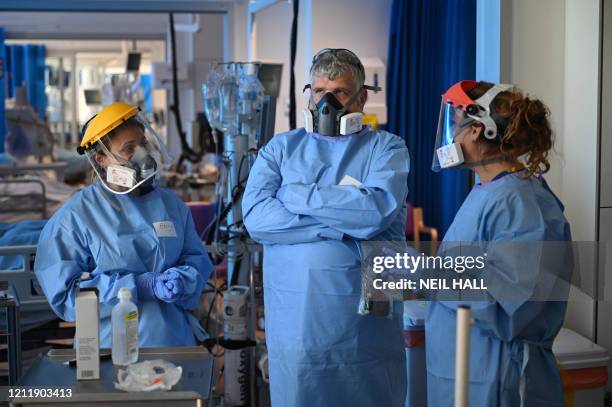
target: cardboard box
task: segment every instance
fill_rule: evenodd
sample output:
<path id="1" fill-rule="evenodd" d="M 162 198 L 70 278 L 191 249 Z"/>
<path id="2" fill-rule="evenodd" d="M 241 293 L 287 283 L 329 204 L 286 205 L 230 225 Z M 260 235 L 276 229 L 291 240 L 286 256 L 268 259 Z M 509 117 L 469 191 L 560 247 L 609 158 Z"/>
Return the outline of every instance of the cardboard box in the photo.
<path id="1" fill-rule="evenodd" d="M 83 289 L 77 293 L 76 302 L 76 339 L 77 380 L 96 380 L 100 379 L 99 313 L 99 303 L 97 290 L 93 289 Z"/>

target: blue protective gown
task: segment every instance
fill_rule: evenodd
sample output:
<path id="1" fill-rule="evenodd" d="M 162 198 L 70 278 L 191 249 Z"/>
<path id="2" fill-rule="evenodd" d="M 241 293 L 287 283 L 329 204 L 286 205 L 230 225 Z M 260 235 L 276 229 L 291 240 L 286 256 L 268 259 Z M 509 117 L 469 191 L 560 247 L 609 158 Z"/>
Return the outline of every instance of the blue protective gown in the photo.
<path id="1" fill-rule="evenodd" d="M 194 346 L 194 318 L 189 311 L 198 308 L 200 294 L 211 272 L 212 266 L 197 234 L 189 209 L 173 192 L 160 188 L 142 196 L 112 194 L 97 183 L 77 193 L 49 220 L 41 235 L 35 263 L 35 272 L 50 304 L 59 317 L 67 321 L 75 321 L 75 306 L 76 284 L 82 273 L 89 272 L 92 279 L 81 281 L 80 287 L 97 287 L 100 298 L 100 347 L 111 347 L 112 330 L 111 311 L 118 301 L 117 296 L 120 288 L 127 287 L 132 293 L 132 300 L 139 308 L 139 340 L 142 347 Z M 185 293 L 176 303 L 167 303 L 159 300 L 139 301 L 134 276 L 146 272 L 162 272 L 174 266 L 184 281 Z M 171 222 L 174 227 L 174 235 L 166 223 L 162 231 L 158 222 Z"/>
<path id="2" fill-rule="evenodd" d="M 405 240 L 405 206 L 409 157 L 404 141 L 390 133 L 366 129 L 352 136 L 326 137 L 300 129 L 276 136 L 261 150 L 250 174 L 243 201 L 244 222 L 251 236 L 264 245 L 264 282 L 266 337 L 268 347 L 272 405 L 276 407 L 303 406 L 402 406 L 405 398 L 405 362 L 402 334 L 402 308 L 398 305 L 392 318 L 358 315 L 361 279 L 359 240 Z M 340 185 L 346 174 L 363 185 Z"/>
<path id="3" fill-rule="evenodd" d="M 476 321 L 471 331 L 469 405 L 483 407 L 520 407 L 522 398 L 525 406 L 563 406 L 563 391 L 551 345 L 564 320 L 566 305 L 565 301 L 520 301 L 519 298 L 528 298 L 534 280 L 538 278 L 537 273 L 550 272 L 567 281 L 572 266 L 547 271 L 537 266 L 541 258 L 515 258 L 514 263 L 527 266 L 513 267 L 511 260 L 498 270 L 498 281 L 504 281 L 505 299 L 469 303 Z M 563 214 L 563 206 L 539 178 L 520 179 L 520 174 L 510 174 L 485 184 L 475 186 L 459 210 L 445 237 L 440 251 L 453 242 L 532 242 L 571 241 L 569 225 Z M 438 301 L 430 304 L 426 325 L 426 335 L 428 382 L 428 407 L 454 406 L 454 379 L 456 307 L 466 302 L 446 302 Z M 528 257 L 537 250 L 527 250 L 523 254 Z"/>

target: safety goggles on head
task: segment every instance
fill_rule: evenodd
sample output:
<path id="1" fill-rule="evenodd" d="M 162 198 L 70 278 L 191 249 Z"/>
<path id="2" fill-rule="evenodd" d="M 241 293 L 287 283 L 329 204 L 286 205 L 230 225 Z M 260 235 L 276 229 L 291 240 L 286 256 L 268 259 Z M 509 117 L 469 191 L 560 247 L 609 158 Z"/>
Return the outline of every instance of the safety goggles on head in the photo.
<path id="1" fill-rule="evenodd" d="M 153 182 L 163 168 L 169 165 L 170 159 L 164 144 L 145 118 L 139 113 L 139 109 L 135 106 L 119 102 L 109 105 L 87 123 L 81 143 L 77 150 L 81 154 L 85 154 L 101 182 L 103 186 L 111 192 L 118 194 L 127 194 L 139 188 L 144 193 L 153 188 Z"/>
<path id="2" fill-rule="evenodd" d="M 344 54 L 345 60 L 349 63 L 353 65 L 365 76 L 365 70 L 360 60 L 357 55 L 353 52 L 347 49 L 343 48 L 324 48 L 317 52 L 314 56 L 312 60 L 312 67 L 322 57 L 327 54 L 331 54 L 335 56 L 338 54 Z"/>
<path id="3" fill-rule="evenodd" d="M 457 83 L 450 88 L 442 96 L 432 166 L 432 170 L 437 172 L 445 168 L 456 167 L 465 163 L 463 152 L 460 144 L 454 140 L 465 129 L 477 122 L 483 125 L 483 134 L 486 139 L 491 140 L 498 138 L 498 125 L 492 115 L 491 104 L 497 95 L 512 88 L 512 85 L 502 84 L 493 85 L 484 95 L 474 100 L 467 94 L 479 84 L 475 81 L 466 80 Z"/>

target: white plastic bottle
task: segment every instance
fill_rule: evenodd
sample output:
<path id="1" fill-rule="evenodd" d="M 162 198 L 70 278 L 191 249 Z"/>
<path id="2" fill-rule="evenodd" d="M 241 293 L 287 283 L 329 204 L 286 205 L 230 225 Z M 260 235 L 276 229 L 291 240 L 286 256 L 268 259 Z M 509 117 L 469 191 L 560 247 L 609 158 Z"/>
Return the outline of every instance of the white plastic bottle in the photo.
<path id="1" fill-rule="evenodd" d="M 138 311 L 137 307 L 131 300 L 131 293 L 129 289 L 125 288 L 121 288 L 118 295 L 119 303 L 113 308 L 112 315 L 112 360 L 114 365 L 125 366 L 137 362 L 139 349 L 138 332 Z"/>

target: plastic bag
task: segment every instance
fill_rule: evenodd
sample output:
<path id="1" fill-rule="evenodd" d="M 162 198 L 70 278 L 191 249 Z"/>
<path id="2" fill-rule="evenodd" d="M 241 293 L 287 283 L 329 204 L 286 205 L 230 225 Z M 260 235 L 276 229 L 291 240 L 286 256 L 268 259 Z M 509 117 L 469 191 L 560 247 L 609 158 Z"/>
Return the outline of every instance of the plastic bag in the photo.
<path id="1" fill-rule="evenodd" d="M 182 367 L 178 367 L 171 363 L 163 360 L 153 360 L 149 361 L 145 361 L 128 366 L 125 370 L 119 370 L 117 377 L 118 382 L 115 383 L 115 389 L 122 390 L 128 392 L 137 392 L 166 391 L 171 389 L 180 379 L 182 375 Z"/>

